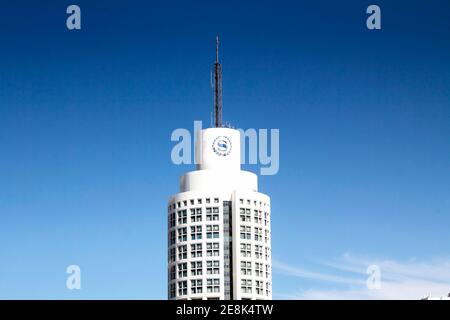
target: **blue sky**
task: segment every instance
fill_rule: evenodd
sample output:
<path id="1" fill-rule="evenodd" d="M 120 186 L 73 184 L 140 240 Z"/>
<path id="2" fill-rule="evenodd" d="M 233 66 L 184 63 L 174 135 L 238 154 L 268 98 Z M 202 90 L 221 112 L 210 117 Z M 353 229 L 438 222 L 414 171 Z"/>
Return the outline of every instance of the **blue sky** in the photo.
<path id="1" fill-rule="evenodd" d="M 194 119 L 209 124 L 212 107 L 210 72 L 214 57 L 214 37 L 220 33 L 222 46 L 224 118 L 238 128 L 280 128 L 280 170 L 277 175 L 260 177 L 260 190 L 272 197 L 274 298 L 413 298 L 450 289 L 450 134 L 450 4 L 446 1 L 232 1 L 218 3 L 210 1 L 46 1 L 42 3 L 21 0 L 3 4 L 0 15 L 0 298 L 77 299 L 119 298 L 166 299 L 166 203 L 170 195 L 177 192 L 179 175 L 193 167 L 172 165 L 170 133 L 178 127 L 192 130 Z M 364 287 L 366 266 L 375 263 L 380 266 L 384 289 L 373 293 Z M 82 30 L 69 32 L 65 25 L 67 5 L 77 3 L 82 10 Z M 367 6 L 374 3 L 382 8 L 382 31 L 368 31 L 365 25 Z M 82 289 L 69 291 L 65 286 L 67 265 L 78 264 L 82 270 Z M 260 172 L 255 164 L 245 169 Z"/>

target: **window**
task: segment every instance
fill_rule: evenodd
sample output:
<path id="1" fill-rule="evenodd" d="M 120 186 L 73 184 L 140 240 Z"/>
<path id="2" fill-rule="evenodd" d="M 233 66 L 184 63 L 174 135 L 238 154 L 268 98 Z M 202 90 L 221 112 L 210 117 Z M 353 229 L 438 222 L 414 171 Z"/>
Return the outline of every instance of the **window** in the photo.
<path id="1" fill-rule="evenodd" d="M 270 250 L 267 246 L 265 249 L 265 259 L 268 260 L 270 255 Z"/>
<path id="2" fill-rule="evenodd" d="M 190 205 L 194 205 L 194 199 L 190 199 Z"/>
<path id="3" fill-rule="evenodd" d="M 244 199 L 240 198 L 242 199 L 239 200 L 241 205 L 242 204 L 244 203 Z"/>
<path id="4" fill-rule="evenodd" d="M 191 280 L 191 293 L 193 294 L 197 294 L 202 293 L 202 279 L 197 279 L 195 280 Z"/>
<path id="5" fill-rule="evenodd" d="M 220 280 L 218 279 L 207 279 L 207 291 L 208 293 L 215 292 L 219 292 L 220 290 Z"/>
<path id="6" fill-rule="evenodd" d="M 197 240 L 202 239 L 202 226 L 192 226 L 191 229 L 191 240 Z"/>
<path id="7" fill-rule="evenodd" d="M 254 231 L 255 231 L 254 238 L 255 241 L 262 241 L 262 228 L 256 227 L 255 226 Z"/>
<path id="8" fill-rule="evenodd" d="M 175 262 L 176 258 L 176 248 L 170 248 L 169 253 L 169 262 Z"/>
<path id="9" fill-rule="evenodd" d="M 240 243 L 240 249 L 241 257 L 251 257 L 251 244 Z"/>
<path id="10" fill-rule="evenodd" d="M 183 206 L 187 206 L 187 200 L 184 200 L 183 202 Z"/>
<path id="11" fill-rule="evenodd" d="M 191 275 L 193 276 L 202 275 L 202 261 L 193 261 L 195 262 L 191 262 Z"/>
<path id="12" fill-rule="evenodd" d="M 178 228 L 178 242 L 188 241 L 187 240 L 187 228 L 185 227 L 183 228 Z"/>
<path id="13" fill-rule="evenodd" d="M 206 220 L 209 221 L 218 221 L 219 219 L 219 208 L 217 207 L 207 207 L 206 210 Z"/>
<path id="14" fill-rule="evenodd" d="M 257 223 L 262 224 L 262 212 L 257 210 L 254 210 L 254 223 Z"/>
<path id="15" fill-rule="evenodd" d="M 250 240 L 251 238 L 251 227 L 247 226 L 240 226 L 240 239 L 245 239 Z"/>
<path id="16" fill-rule="evenodd" d="M 198 244 L 192 244 L 191 247 L 191 257 L 193 258 L 197 258 L 202 257 L 202 244 L 200 243 Z"/>
<path id="17" fill-rule="evenodd" d="M 178 258 L 179 260 L 186 259 L 187 259 L 187 246 L 185 245 L 181 245 L 183 246 L 178 246 Z"/>
<path id="18" fill-rule="evenodd" d="M 178 284 L 178 295 L 180 296 L 184 295 L 187 295 L 187 281 L 179 281 Z"/>
<path id="19" fill-rule="evenodd" d="M 206 255 L 209 256 L 219 256 L 219 243 L 214 242 L 210 242 L 206 244 Z"/>
<path id="20" fill-rule="evenodd" d="M 256 280 L 255 282 L 255 286 L 256 294 L 261 295 L 263 295 L 263 281 Z"/>
<path id="21" fill-rule="evenodd" d="M 173 231 L 170 231 L 169 236 L 169 244 L 171 245 L 175 244 L 176 235 L 175 230 L 171 230 Z"/>
<path id="22" fill-rule="evenodd" d="M 250 217 L 250 209 L 240 208 L 240 221 L 243 222 L 251 222 Z"/>
<path id="23" fill-rule="evenodd" d="M 269 230 L 265 230 L 265 243 L 268 243 L 269 239 Z"/>
<path id="24" fill-rule="evenodd" d="M 207 274 L 219 274 L 219 260 L 209 260 L 206 262 L 207 270 Z"/>
<path id="25" fill-rule="evenodd" d="M 270 283 L 268 282 L 266 282 L 266 295 L 269 296 L 270 294 Z"/>
<path id="26" fill-rule="evenodd" d="M 176 277 L 176 269 L 175 265 L 170 268 L 169 280 L 174 280 Z"/>
<path id="27" fill-rule="evenodd" d="M 187 210 L 182 210 L 178 211 L 178 222 L 179 226 L 181 224 L 186 224 L 187 222 Z"/>
<path id="28" fill-rule="evenodd" d="M 200 204 L 202 204 L 202 199 L 197 199 L 197 203 Z"/>
<path id="29" fill-rule="evenodd" d="M 264 212 L 264 225 L 267 226 L 268 226 L 269 222 L 269 214 L 266 212 Z"/>
<path id="30" fill-rule="evenodd" d="M 205 201 L 206 204 L 209 204 L 210 202 L 210 198 L 206 198 Z"/>
<path id="31" fill-rule="evenodd" d="M 263 246 L 261 245 L 255 245 L 255 257 L 258 259 L 262 259 L 263 257 Z"/>
<path id="32" fill-rule="evenodd" d="M 179 263 L 178 266 L 178 278 L 188 277 L 187 276 L 187 263 Z"/>
<path id="33" fill-rule="evenodd" d="M 176 285 L 175 283 L 171 283 L 169 287 L 169 296 L 170 298 L 174 298 L 176 294 Z"/>
<path id="34" fill-rule="evenodd" d="M 219 238 L 219 225 L 207 225 L 206 228 L 206 235 L 208 239 L 215 238 Z"/>
<path id="35" fill-rule="evenodd" d="M 242 279 L 241 282 L 241 292 L 244 293 L 252 293 L 252 280 L 248 279 Z"/>
<path id="36" fill-rule="evenodd" d="M 170 228 L 175 227 L 176 220 L 175 219 L 175 212 L 173 212 L 169 214 L 169 226 Z"/>
<path id="37" fill-rule="evenodd" d="M 270 265 L 268 264 L 266 264 L 266 278 L 269 278 L 270 274 Z"/>
<path id="38" fill-rule="evenodd" d="M 241 261 L 241 274 L 244 275 L 251 275 L 252 272 L 251 267 L 251 262 Z"/>
<path id="39" fill-rule="evenodd" d="M 263 263 L 257 263 L 256 261 L 255 266 L 255 275 L 258 277 L 263 277 Z"/>
<path id="40" fill-rule="evenodd" d="M 200 208 L 192 208 L 190 209 L 191 217 L 191 222 L 201 222 L 202 220 L 202 209 Z"/>
<path id="41" fill-rule="evenodd" d="M 219 203 L 219 198 L 214 198 L 214 203 Z"/>

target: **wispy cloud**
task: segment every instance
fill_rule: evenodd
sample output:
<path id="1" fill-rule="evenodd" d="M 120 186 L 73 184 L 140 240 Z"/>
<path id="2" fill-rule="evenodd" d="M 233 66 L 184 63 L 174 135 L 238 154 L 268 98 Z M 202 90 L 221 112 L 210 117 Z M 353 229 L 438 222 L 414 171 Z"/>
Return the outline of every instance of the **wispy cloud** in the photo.
<path id="1" fill-rule="evenodd" d="M 354 278 L 338 276 L 339 275 L 328 274 L 317 272 L 307 270 L 300 267 L 295 267 L 282 262 L 278 260 L 273 260 L 273 268 L 278 272 L 296 277 L 329 282 L 345 284 L 364 284 L 365 280 Z"/>
<path id="2" fill-rule="evenodd" d="M 318 283 L 317 287 L 300 288 L 290 293 L 280 293 L 279 298 L 296 299 L 410 299 L 417 300 L 430 293 L 434 295 L 446 295 L 450 290 L 450 259 L 436 259 L 429 261 L 419 261 L 415 259 L 404 261 L 398 261 L 390 259 L 375 259 L 356 256 L 346 253 L 341 257 L 331 262 L 321 264 L 328 267 L 330 271 L 326 273 L 311 271 L 298 266 L 293 266 L 274 259 L 274 272 L 304 279 Z M 366 270 L 369 265 L 375 265 L 379 267 L 381 272 L 381 287 L 377 289 L 369 289 L 366 284 L 368 276 Z M 323 289 L 323 284 L 329 284 L 330 289 Z"/>

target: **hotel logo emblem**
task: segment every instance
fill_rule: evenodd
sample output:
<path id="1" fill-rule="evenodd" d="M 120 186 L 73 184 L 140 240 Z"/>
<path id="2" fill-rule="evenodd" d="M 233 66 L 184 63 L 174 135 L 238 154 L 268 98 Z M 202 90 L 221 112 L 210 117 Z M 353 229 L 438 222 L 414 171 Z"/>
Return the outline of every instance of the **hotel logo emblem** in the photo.
<path id="1" fill-rule="evenodd" d="M 230 140 L 228 137 L 224 136 L 219 136 L 214 139 L 214 140 L 212 144 L 213 151 L 219 156 L 225 156 L 229 155 L 232 149 L 232 145 Z"/>

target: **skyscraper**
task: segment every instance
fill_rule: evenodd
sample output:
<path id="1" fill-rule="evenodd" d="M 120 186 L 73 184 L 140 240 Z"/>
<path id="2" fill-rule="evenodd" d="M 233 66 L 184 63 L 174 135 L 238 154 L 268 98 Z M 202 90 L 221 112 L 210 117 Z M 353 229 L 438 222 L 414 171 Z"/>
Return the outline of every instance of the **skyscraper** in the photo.
<path id="1" fill-rule="evenodd" d="M 198 165 L 195 171 L 188 172 L 180 178 L 180 192 L 170 197 L 168 205 L 168 299 L 219 299 L 223 300 L 264 299 L 272 299 L 270 208 L 270 197 L 258 191 L 257 175 L 240 169 L 240 131 L 222 126 L 222 105 L 221 66 L 219 62 L 217 38 L 216 59 L 214 66 L 214 127 L 201 130 L 196 138 L 195 154 Z"/>

